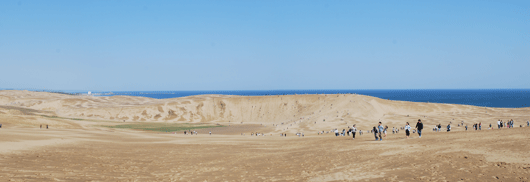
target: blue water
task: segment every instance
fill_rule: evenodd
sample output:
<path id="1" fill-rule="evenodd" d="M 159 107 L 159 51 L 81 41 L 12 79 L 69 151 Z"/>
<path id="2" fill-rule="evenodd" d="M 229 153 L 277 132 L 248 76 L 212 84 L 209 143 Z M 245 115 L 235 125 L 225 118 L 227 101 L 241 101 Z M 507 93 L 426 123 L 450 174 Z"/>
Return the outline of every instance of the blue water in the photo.
<path id="1" fill-rule="evenodd" d="M 313 94 L 325 94 L 352 93 L 377 97 L 384 99 L 418 102 L 449 103 L 454 104 L 460 104 L 491 107 L 512 108 L 530 107 L 530 89 L 493 89 L 459 90 L 447 90 L 439 89 L 433 90 L 423 89 L 421 90 L 264 90 L 228 91 L 170 91 L 116 92 L 97 92 L 96 94 L 111 96 L 116 95 L 139 96 L 160 99 L 181 97 L 197 95 L 211 94 L 234 95 L 254 96 L 275 95 Z"/>

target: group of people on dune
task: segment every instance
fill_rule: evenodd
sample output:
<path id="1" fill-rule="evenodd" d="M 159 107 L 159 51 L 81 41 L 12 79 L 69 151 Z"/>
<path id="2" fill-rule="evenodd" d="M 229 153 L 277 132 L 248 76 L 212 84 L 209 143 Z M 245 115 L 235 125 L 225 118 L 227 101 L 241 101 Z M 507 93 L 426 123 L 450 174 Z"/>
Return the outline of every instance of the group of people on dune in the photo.
<path id="1" fill-rule="evenodd" d="M 194 131 L 188 130 L 190 131 L 184 131 L 184 135 L 189 135 L 187 134 L 193 135 L 197 135 L 199 134 L 195 131 Z M 211 131 L 210 134 L 211 136 Z"/>
<path id="2" fill-rule="evenodd" d="M 435 125 L 433 129 L 433 131 L 438 132 L 440 132 L 442 129 L 442 125 L 440 124 L 436 125 Z M 446 130 L 447 132 L 451 131 L 451 123 L 450 123 L 446 126 L 447 130 Z M 466 129 L 467 131 L 467 127 L 466 125 Z M 457 125 L 460 126 L 460 124 Z"/>
<path id="3" fill-rule="evenodd" d="M 416 123 L 415 130 L 412 130 L 411 126 L 410 126 L 409 122 L 407 122 L 405 127 L 403 127 L 404 130 L 407 137 L 407 140 L 410 136 L 411 131 L 412 132 L 415 133 L 417 132 L 419 136 L 420 139 L 422 135 L 423 125 L 421 119 L 418 119 L 418 122 Z M 383 127 L 381 122 L 380 121 L 376 129 L 375 125 L 372 130 L 374 134 L 376 140 L 382 141 L 383 135 L 383 133 L 385 138 L 386 136 L 386 131 L 388 127 L 387 126 Z"/>
<path id="4" fill-rule="evenodd" d="M 255 133 L 253 132 L 252 131 L 251 136 L 255 136 L 253 135 L 258 136 L 267 136 L 263 133 L 259 133 L 257 132 Z"/>
<path id="5" fill-rule="evenodd" d="M 392 130 L 392 133 L 395 134 L 399 133 L 400 129 L 404 129 L 407 137 L 408 138 L 410 137 L 410 133 L 416 133 L 416 131 L 421 139 L 421 135 L 422 137 L 423 124 L 419 118 L 414 130 L 413 131 L 409 123 L 407 122 L 405 127 L 397 128 L 394 127 Z M 383 126 L 381 121 L 380 123 L 379 121 L 378 126 L 374 126 L 372 130 L 366 131 L 369 133 L 373 133 L 376 141 L 382 141 L 383 137 L 386 137 L 387 135 L 388 126 Z M 357 131 L 356 125 L 355 124 L 348 130 L 343 129 L 340 133 L 338 129 L 331 130 L 335 132 L 335 136 L 346 136 L 346 135 L 350 136 L 351 133 L 352 138 L 355 139 Z M 318 135 L 326 133 L 323 131 L 319 131 Z M 362 135 L 362 130 L 359 130 L 359 135 Z"/>
<path id="6" fill-rule="evenodd" d="M 514 126 L 514 122 L 512 118 L 511 120 L 507 122 L 502 122 L 504 121 L 500 120 L 497 121 L 498 129 L 505 128 L 513 128 Z M 529 126 L 530 125 L 530 121 L 527 121 L 527 126 Z"/>
<path id="7" fill-rule="evenodd" d="M 372 130 L 367 132 L 373 133 L 376 141 L 382 141 L 383 137 L 387 137 L 387 132 L 388 126 L 383 127 L 382 122 L 378 122 L 378 126 L 374 126 Z M 415 126 L 414 131 L 408 121 L 405 127 L 401 127 L 400 129 L 404 129 L 408 140 L 409 136 L 410 138 L 410 133 L 418 133 L 420 139 L 422 135 L 423 125 L 421 119 L 419 119 Z M 339 130 L 335 129 L 335 135 L 338 136 L 352 135 L 353 139 L 355 139 L 355 135 L 357 131 L 355 123 L 347 132 L 343 128 L 343 131 L 339 133 Z M 507 122 L 502 122 L 502 120 L 498 120 L 498 129 L 505 127 L 506 128 L 514 128 L 514 122 L 515 121 L 511 120 Z M 476 123 L 472 126 L 474 130 L 481 130 L 482 126 L 482 123 Z M 441 131 L 441 124 L 434 126 L 433 131 Z M 392 131 L 394 135 L 399 132 L 399 128 L 393 128 Z M 451 131 L 451 123 L 447 125 L 447 132 Z M 530 121 L 526 121 L 527 127 L 530 127 Z M 360 129 L 358 134 L 362 135 L 362 131 Z M 490 123 L 489 129 L 493 129 Z M 320 134 L 325 132 L 323 131 L 318 133 Z M 467 124 L 465 127 L 467 132 Z M 520 127 L 524 127 L 521 124 Z M 463 127 L 463 120 L 462 125 Z"/>
<path id="8" fill-rule="evenodd" d="M 392 133 L 395 134 L 399 133 L 400 130 L 405 130 L 406 137 L 409 138 L 411 133 L 418 133 L 420 139 L 422 136 L 422 131 L 424 127 L 420 118 L 413 129 L 407 121 L 406 126 L 397 128 L 395 127 L 392 128 Z M 335 133 L 335 136 L 352 136 L 353 139 L 355 139 L 357 131 L 361 135 L 363 135 L 363 131 L 357 129 L 355 124 L 350 128 L 349 126 L 348 130 L 344 129 L 340 131 L 336 128 L 329 131 L 319 131 L 318 134 L 319 135 L 327 133 Z M 381 121 L 380 123 L 379 121 L 378 126 L 374 126 L 372 130 L 365 131 L 369 133 L 373 133 L 376 141 L 382 141 L 383 138 L 387 136 L 387 131 L 389 127 L 387 126 L 383 126 Z M 511 120 L 507 122 L 502 122 L 502 120 L 498 120 L 498 127 L 499 129 L 504 127 L 509 128 L 514 128 L 514 122 L 515 121 Z M 472 125 L 474 130 L 481 130 L 482 126 L 482 123 L 476 123 Z M 438 132 L 442 130 L 442 125 L 438 123 L 432 130 Z M 451 131 L 451 126 L 452 122 L 447 125 L 447 132 Z M 296 133 L 297 136 L 304 136 L 304 133 Z M 281 133 L 280 136 L 285 137 L 288 135 L 285 133 Z M 464 121 L 462 121 L 462 124 L 458 124 L 459 127 L 464 125 Z M 527 126 L 530 126 L 530 121 L 526 121 Z M 466 132 L 469 126 L 465 125 Z M 254 135 L 258 136 L 261 134 L 259 132 Z M 489 129 L 493 129 L 490 123 Z M 255 134 L 253 133 L 250 135 L 252 136 Z M 519 127 L 523 127 L 522 125 Z"/>

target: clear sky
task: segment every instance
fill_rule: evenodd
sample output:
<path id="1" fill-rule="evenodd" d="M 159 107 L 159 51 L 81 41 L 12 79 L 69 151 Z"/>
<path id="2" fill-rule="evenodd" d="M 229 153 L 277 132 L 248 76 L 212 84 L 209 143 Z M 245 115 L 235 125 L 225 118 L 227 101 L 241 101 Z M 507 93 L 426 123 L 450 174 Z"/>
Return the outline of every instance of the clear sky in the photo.
<path id="1" fill-rule="evenodd" d="M 0 0 L 0 88 L 74 90 L 121 91 L 178 90 L 262 90 L 285 89 L 457 89 L 490 88 L 530 88 L 530 1 L 306 1 L 239 0 L 235 1 L 128 1 L 99 1 L 87 0 L 50 1 Z"/>

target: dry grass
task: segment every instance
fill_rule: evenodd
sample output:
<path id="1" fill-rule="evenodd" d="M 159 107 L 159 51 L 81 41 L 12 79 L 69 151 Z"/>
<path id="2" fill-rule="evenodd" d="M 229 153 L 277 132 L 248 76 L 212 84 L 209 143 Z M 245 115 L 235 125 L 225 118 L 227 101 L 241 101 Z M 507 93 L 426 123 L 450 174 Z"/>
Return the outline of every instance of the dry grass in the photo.
<path id="1" fill-rule="evenodd" d="M 224 127 L 223 125 L 196 124 L 184 123 L 131 123 L 129 124 L 112 125 L 112 126 L 107 125 L 101 126 L 103 127 L 112 128 L 127 129 L 142 130 L 146 131 L 167 132 L 181 131 L 188 130 L 192 130 L 209 128 Z"/>

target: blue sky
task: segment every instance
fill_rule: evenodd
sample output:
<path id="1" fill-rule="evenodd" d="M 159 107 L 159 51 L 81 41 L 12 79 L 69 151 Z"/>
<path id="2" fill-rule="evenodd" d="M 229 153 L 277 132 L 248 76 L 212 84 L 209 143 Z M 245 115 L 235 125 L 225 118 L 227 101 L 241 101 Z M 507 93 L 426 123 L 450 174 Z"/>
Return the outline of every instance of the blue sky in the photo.
<path id="1" fill-rule="evenodd" d="M 169 90 L 262 90 L 285 89 L 462 89 L 485 88 L 530 88 L 530 1 L 270 1 L 44 1 L 0 1 L 0 88 L 74 90 L 122 91 Z"/>

